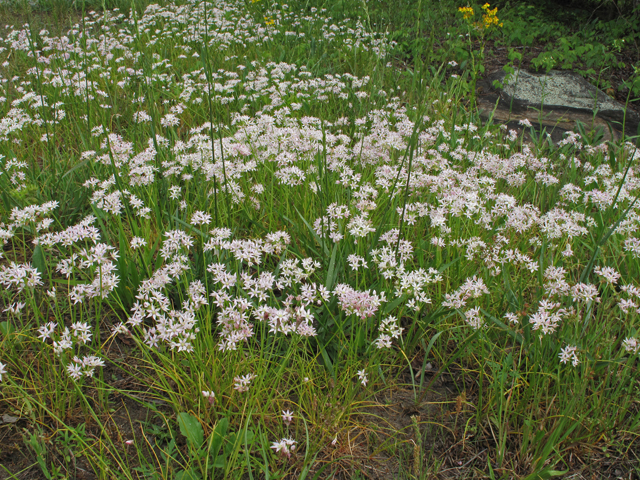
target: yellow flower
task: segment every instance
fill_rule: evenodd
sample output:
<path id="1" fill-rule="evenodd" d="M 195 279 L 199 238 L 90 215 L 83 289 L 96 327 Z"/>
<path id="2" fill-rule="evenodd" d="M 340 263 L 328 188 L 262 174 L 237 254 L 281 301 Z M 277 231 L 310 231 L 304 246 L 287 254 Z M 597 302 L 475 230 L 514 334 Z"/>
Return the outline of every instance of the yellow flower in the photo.
<path id="1" fill-rule="evenodd" d="M 475 15 L 474 9 L 471 7 L 461 7 L 457 10 L 463 14 L 463 19 L 471 26 L 481 31 L 489 29 L 494 26 L 502 27 L 503 25 L 497 17 L 497 7 L 493 9 L 490 9 L 490 4 L 486 3 L 481 7 L 484 10 L 482 22 L 472 22 Z"/>
<path id="2" fill-rule="evenodd" d="M 482 9 L 486 12 L 483 15 L 483 28 L 488 29 L 494 26 L 502 27 L 503 25 L 497 17 L 497 7 L 493 9 L 490 9 L 490 4 L 487 3 L 482 6 Z"/>
<path id="3" fill-rule="evenodd" d="M 264 17 L 265 23 L 268 26 L 273 25 L 275 24 L 275 20 L 274 20 L 270 17 Z M 256 0 L 254 1 L 258 1 L 260 0 Z"/>
<path id="4" fill-rule="evenodd" d="M 463 15 L 463 20 L 467 21 L 472 18 L 475 14 L 475 13 L 472 7 L 460 7 L 459 10 Z"/>

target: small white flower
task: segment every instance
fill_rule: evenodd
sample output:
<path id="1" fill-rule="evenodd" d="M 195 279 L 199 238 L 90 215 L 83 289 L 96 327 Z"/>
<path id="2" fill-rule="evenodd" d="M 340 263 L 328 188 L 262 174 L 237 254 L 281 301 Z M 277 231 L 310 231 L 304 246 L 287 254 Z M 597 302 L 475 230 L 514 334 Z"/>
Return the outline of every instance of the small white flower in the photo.
<path id="1" fill-rule="evenodd" d="M 179 118 L 175 115 L 171 113 L 169 113 L 162 118 L 160 122 L 162 126 L 167 127 L 173 126 L 177 126 L 180 122 Z"/>
<path id="2" fill-rule="evenodd" d="M 572 296 L 574 302 L 579 301 L 588 302 L 594 300 L 599 303 L 601 299 L 597 296 L 598 290 L 596 286 L 591 284 L 577 283 L 571 290 Z"/>
<path id="3" fill-rule="evenodd" d="M 209 224 L 212 218 L 211 215 L 208 214 L 202 211 L 197 211 L 192 215 L 191 222 L 192 225 Z"/>
<path id="4" fill-rule="evenodd" d="M 464 316 L 466 323 L 476 330 L 482 328 L 484 325 L 484 320 L 480 312 L 480 307 L 474 307 L 464 312 Z"/>
<path id="5" fill-rule="evenodd" d="M 432 237 L 430 243 L 431 241 L 431 244 L 437 247 L 442 248 L 446 247 L 446 242 L 443 238 L 439 237 Z"/>
<path id="6" fill-rule="evenodd" d="M 146 246 L 147 244 L 146 240 L 140 237 L 133 237 L 131 240 L 130 245 L 132 249 L 136 249 L 140 247 Z"/>
<path id="7" fill-rule="evenodd" d="M 366 386 L 368 382 L 367 373 L 366 375 L 365 369 L 363 369 L 359 371 L 358 370 L 357 374 L 363 386 L 366 387 Z"/>
<path id="8" fill-rule="evenodd" d="M 562 349 L 559 355 L 560 359 L 560 362 L 564 364 L 570 361 L 575 368 L 580 362 L 577 356 L 577 347 L 573 346 L 567 346 Z"/>
<path id="9" fill-rule="evenodd" d="M 640 344 L 637 340 L 636 338 L 630 337 L 628 338 L 627 338 L 623 341 L 623 345 L 626 351 L 630 353 L 636 354 L 640 352 Z"/>
<path id="10" fill-rule="evenodd" d="M 362 267 L 364 268 L 368 268 L 365 260 L 363 257 L 352 254 L 353 255 L 349 255 L 347 259 L 352 270 L 358 270 L 358 268 Z"/>
<path id="11" fill-rule="evenodd" d="M 234 380 L 235 384 L 234 385 L 234 389 L 240 392 L 244 392 L 248 391 L 251 381 L 257 376 L 254 374 L 248 374 L 241 377 L 235 377 Z"/>
<path id="12" fill-rule="evenodd" d="M 128 334 L 129 332 L 128 328 L 121 322 L 112 327 L 112 335 L 124 334 Z"/>
<path id="13" fill-rule="evenodd" d="M 601 267 L 597 266 L 593 269 L 595 273 L 603 278 L 607 283 L 612 284 L 616 284 L 621 276 L 614 268 L 610 267 Z"/>
<path id="14" fill-rule="evenodd" d="M 289 425 L 292 423 L 293 419 L 293 415 L 291 411 L 287 410 L 286 411 L 282 411 L 282 415 L 283 421 L 285 424 Z"/>
<path id="15" fill-rule="evenodd" d="M 20 312 L 25 306 L 26 304 L 23 302 L 17 302 L 8 306 L 4 311 L 5 312 L 13 313 L 16 314 Z"/>
<path id="16" fill-rule="evenodd" d="M 38 329 L 39 334 L 41 334 L 37 336 L 43 341 L 46 341 L 52 334 L 56 328 L 57 324 L 53 322 L 48 322 L 48 323 L 42 326 Z"/>
<path id="17" fill-rule="evenodd" d="M 517 324 L 519 320 L 518 319 L 518 315 L 512 312 L 509 312 L 504 315 L 504 316 L 509 322 L 511 324 Z"/>
<path id="18" fill-rule="evenodd" d="M 67 366 L 67 370 L 69 374 L 72 378 L 76 380 L 82 377 L 82 366 L 78 364 L 70 364 L 68 365 Z"/>
<path id="19" fill-rule="evenodd" d="M 212 406 L 215 400 L 215 393 L 212 391 L 203 391 L 201 392 L 203 396 L 203 397 L 207 399 Z"/>
<path id="20" fill-rule="evenodd" d="M 287 457 L 288 458 L 290 457 L 292 452 L 295 450 L 295 446 L 297 442 L 292 439 L 284 438 L 277 442 L 273 442 L 271 448 L 275 450 L 275 452 Z"/>
<path id="21" fill-rule="evenodd" d="M 407 302 L 406 307 L 414 311 L 419 312 L 421 307 L 420 306 L 414 299 L 413 298 L 408 301 Z"/>

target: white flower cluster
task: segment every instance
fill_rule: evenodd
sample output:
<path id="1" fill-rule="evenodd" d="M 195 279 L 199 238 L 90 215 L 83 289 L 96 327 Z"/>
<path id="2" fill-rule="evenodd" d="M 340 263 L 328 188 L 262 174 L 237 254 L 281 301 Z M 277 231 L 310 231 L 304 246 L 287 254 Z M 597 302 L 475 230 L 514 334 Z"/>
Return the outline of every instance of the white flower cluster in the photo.
<path id="1" fill-rule="evenodd" d="M 287 458 L 289 458 L 294 451 L 296 447 L 296 441 L 292 439 L 288 438 L 284 438 L 279 441 L 273 442 L 270 448 L 274 449 L 275 453 Z"/>
<path id="2" fill-rule="evenodd" d="M 483 279 L 474 275 L 473 277 L 467 278 L 463 285 L 461 285 L 455 292 L 445 294 L 445 301 L 442 302 L 442 306 L 449 308 L 458 309 L 465 307 L 469 299 L 475 299 L 480 298 L 482 295 L 491 294 L 485 284 Z"/>
<path id="3" fill-rule="evenodd" d="M 628 352 L 634 354 L 638 354 L 640 351 L 640 343 L 636 338 L 632 337 L 629 337 L 624 339 L 623 344 L 624 349 Z"/>
<path id="4" fill-rule="evenodd" d="M 239 376 L 234 378 L 234 389 L 240 392 L 244 392 L 248 391 L 252 380 L 256 378 L 256 374 L 247 374 L 243 376 Z"/>
<path id="5" fill-rule="evenodd" d="M 566 309 L 562 308 L 560 303 L 547 300 L 540 300 L 537 312 L 529 316 L 529 321 L 534 331 L 540 330 L 545 335 L 555 332 L 563 318 L 569 313 Z"/>
<path id="6" fill-rule="evenodd" d="M 601 286 L 571 280 L 572 267 L 583 262 L 573 250 L 596 224 L 592 215 L 610 208 L 621 211 L 635 199 L 640 182 L 637 167 L 623 176 L 612 164 L 607 148 L 584 145 L 576 133 L 563 140 L 561 161 L 575 167 L 578 179 L 563 185 L 565 174 L 556 161 L 535 154 L 529 146 L 512 149 L 517 132 L 485 133 L 480 146 L 466 143 L 459 132 L 480 141 L 479 126 L 416 117 L 393 92 L 370 88 L 372 79 L 344 73 L 317 77 L 305 66 L 248 59 L 256 47 L 274 41 L 303 41 L 313 32 L 315 41 L 365 56 L 384 58 L 392 44 L 385 35 L 369 33 L 362 23 L 334 22 L 324 9 L 297 12 L 271 4 L 268 25 L 247 15 L 244 3 L 220 0 L 212 10 L 206 3 L 150 5 L 138 19 L 115 12 L 93 13 L 62 38 L 39 32 L 43 48 L 33 51 L 28 28 L 8 28 L 1 41 L 8 56 L 31 62 L 27 75 L 10 80 L 16 88 L 0 121 L 0 143 L 15 142 L 16 158 L 0 157 L 0 180 L 11 192 L 26 189 L 30 165 L 22 160 L 31 148 L 19 136 L 26 126 L 50 148 L 61 124 L 72 116 L 65 106 L 85 103 L 111 119 L 111 99 L 129 98 L 134 108 L 117 110 L 134 129 L 117 133 L 87 117 L 76 119 L 91 132 L 92 149 L 80 153 L 94 176 L 83 182 L 107 232 L 102 240 L 94 215 L 54 232 L 56 201 L 12 209 L 7 224 L 0 224 L 0 242 L 4 246 L 20 232 L 31 234 L 46 253 L 47 274 L 38 270 L 43 263 L 13 259 L 0 265 L 4 312 L 23 316 L 27 297 L 53 274 L 68 279 L 70 311 L 89 311 L 93 304 L 109 298 L 118 285 L 117 258 L 144 263 L 148 277 L 140 284 L 130 318 L 114 332 L 140 331 L 147 346 L 191 353 L 201 320 L 216 321 L 222 350 L 233 350 L 253 336 L 256 324 L 263 323 L 273 335 L 315 336 L 317 310 L 335 298 L 342 313 L 366 320 L 377 316 L 390 291 L 413 311 L 433 302 L 458 311 L 474 330 L 485 324 L 480 304 L 490 293 L 485 282 L 500 274 L 517 274 L 526 286 L 548 255 L 555 261 L 543 271 L 544 291 L 528 321 L 542 335 L 557 333 L 564 318 L 611 294 L 630 321 L 640 312 L 640 290 L 634 285 L 620 285 L 623 275 L 610 266 L 595 267 Z M 317 278 L 321 265 L 315 258 L 297 258 L 289 252 L 292 238 L 283 230 L 257 238 L 232 238 L 232 230 L 215 225 L 222 218 L 236 229 L 235 220 L 218 214 L 224 204 L 229 211 L 262 215 L 264 206 L 301 198 L 322 249 L 326 238 L 337 244 L 360 280 L 374 278 L 378 284 L 349 284 L 351 271 L 335 286 Z M 90 325 L 74 319 L 58 333 L 52 322 L 38 329 L 42 340 L 52 339 L 54 351 L 63 356 L 93 340 Z M 640 215 L 632 208 L 614 232 L 624 246 L 624 260 L 640 259 Z M 432 288 L 449 273 L 431 258 L 459 258 L 462 272 L 489 272 L 469 278 L 453 292 Z M 178 53 L 172 61 L 152 54 L 151 73 L 140 64 L 134 41 L 143 32 L 148 43 Z M 229 109 L 228 125 L 190 124 L 200 113 L 205 99 Z M 386 349 L 403 333 L 395 316 L 383 318 L 375 344 Z M 194 46 L 229 52 L 215 72 L 204 72 Z M 527 201 L 524 188 L 557 192 L 557 201 L 544 211 Z M 90 376 L 100 359 L 76 356 L 66 367 L 73 377 Z M 128 252 L 109 245 L 112 221 L 131 235 Z M 137 84 L 173 93 L 161 102 L 128 91 Z M 180 216 L 169 228 L 151 214 L 163 208 Z M 564 347 L 560 360 L 578 362 L 576 347 Z M 629 143 L 621 150 L 630 161 L 638 161 L 638 149 Z M 328 101 L 339 101 L 350 115 L 341 117 L 343 109 L 321 109 Z M 288 456 L 295 442 L 283 440 L 275 450 Z M 638 353 L 635 336 L 623 341 L 626 351 Z M 324 112 L 322 118 L 303 113 L 311 103 Z M 409 147 L 413 152 L 411 170 L 401 158 Z M 433 101 L 432 109 L 447 108 L 449 99 Z M 56 302 L 64 295 L 47 286 L 49 296 Z M 247 375 L 236 381 L 240 388 L 249 388 Z M 518 324 L 518 314 L 506 313 L 509 323 Z M 159 237 L 164 239 L 158 253 L 154 249 Z M 381 232 L 379 246 L 370 243 Z M 196 269 L 194 258 L 206 259 Z M 366 386 L 364 369 L 358 375 Z"/>
<path id="7" fill-rule="evenodd" d="M 399 339 L 404 329 L 400 326 L 397 318 L 393 316 L 383 319 L 379 328 L 379 335 L 374 343 L 378 349 L 387 348 L 391 348 L 391 343 L 392 339 Z"/>
<path id="8" fill-rule="evenodd" d="M 104 361 L 98 357 L 94 356 L 85 356 L 81 358 L 74 356 L 71 364 L 68 364 L 66 368 L 69 375 L 76 380 L 84 376 L 87 377 L 93 377 L 95 370 L 95 368 L 104 366 Z"/>
<path id="9" fill-rule="evenodd" d="M 85 322 L 76 322 L 67 327 L 60 333 L 56 334 L 57 323 L 53 322 L 48 322 L 38 329 L 38 337 L 44 342 L 52 338 L 53 351 L 59 356 L 63 356 L 69 350 L 77 350 L 80 346 L 90 344 L 92 337 L 91 328 L 89 324 Z M 81 358 L 75 354 L 70 362 L 66 366 L 67 373 L 76 380 L 82 377 L 93 377 L 96 368 L 104 366 L 104 361 L 96 355 L 86 355 Z"/>
<path id="10" fill-rule="evenodd" d="M 27 288 L 33 289 L 43 284 L 41 277 L 41 273 L 34 267 L 30 264 L 19 264 L 12 262 L 8 265 L 0 265 L 0 284 L 4 286 L 7 289 L 14 287 L 20 292 Z"/>
<path id="11" fill-rule="evenodd" d="M 577 347 L 573 346 L 565 346 L 561 351 L 559 355 L 561 363 L 565 364 L 570 361 L 574 368 L 580 363 L 580 361 L 577 355 Z"/>
<path id="12" fill-rule="evenodd" d="M 346 284 L 338 284 L 334 289 L 334 295 L 338 298 L 338 302 L 342 310 L 348 315 L 354 314 L 364 319 L 374 316 L 381 304 L 387 300 L 384 292 L 379 293 L 368 291 L 358 291 Z"/>

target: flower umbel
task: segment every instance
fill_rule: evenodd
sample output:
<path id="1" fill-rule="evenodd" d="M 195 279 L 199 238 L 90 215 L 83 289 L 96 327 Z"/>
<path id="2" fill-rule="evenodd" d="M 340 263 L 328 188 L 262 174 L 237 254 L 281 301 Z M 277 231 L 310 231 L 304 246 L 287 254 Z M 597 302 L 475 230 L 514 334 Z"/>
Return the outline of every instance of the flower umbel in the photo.
<path id="1" fill-rule="evenodd" d="M 561 364 L 567 363 L 569 360 L 575 368 L 580 362 L 577 355 L 577 346 L 567 346 L 562 349 L 559 355 Z"/>
<path id="2" fill-rule="evenodd" d="M 210 405 L 213 405 L 215 400 L 215 393 L 212 391 L 203 391 L 201 392 L 204 398 L 206 398 Z"/>
<path id="3" fill-rule="evenodd" d="M 247 374 L 247 375 L 236 377 L 234 379 L 234 389 L 240 392 L 245 392 L 249 390 L 250 382 L 257 376 L 254 374 Z"/>
<path id="4" fill-rule="evenodd" d="M 278 442 L 273 442 L 270 448 L 274 449 L 276 453 L 284 457 L 290 458 L 291 454 L 295 449 L 296 441 L 292 439 L 287 438 L 283 438 Z"/>
<path id="5" fill-rule="evenodd" d="M 367 375 L 365 369 L 363 369 L 359 371 L 358 370 L 357 374 L 361 383 L 365 388 L 367 386 L 368 380 Z"/>
<path id="6" fill-rule="evenodd" d="M 287 410 L 286 411 L 282 411 L 282 415 L 283 421 L 287 426 L 291 424 L 293 420 L 293 414 L 291 411 Z"/>

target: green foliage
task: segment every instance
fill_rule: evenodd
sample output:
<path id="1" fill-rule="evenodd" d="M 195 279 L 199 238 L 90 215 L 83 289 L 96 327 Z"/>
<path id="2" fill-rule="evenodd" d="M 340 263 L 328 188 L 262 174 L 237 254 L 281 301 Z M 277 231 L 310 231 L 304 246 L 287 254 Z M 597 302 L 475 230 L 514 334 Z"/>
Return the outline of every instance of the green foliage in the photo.
<path id="1" fill-rule="evenodd" d="M 197 450 L 201 447 L 204 440 L 204 433 L 202 427 L 197 419 L 193 415 L 183 412 L 178 415 L 178 424 L 181 432 L 187 439 L 188 446 L 193 450 Z"/>
<path id="2" fill-rule="evenodd" d="M 625 57 L 623 51 L 637 57 L 638 53 L 637 43 L 640 38 L 640 18 L 631 14 L 620 1 L 615 18 L 611 18 L 605 9 L 599 9 L 603 5 L 611 7 L 611 2 L 594 2 L 592 7 L 575 3 L 571 8 L 558 9 L 545 2 L 524 2 L 506 3 L 502 12 L 504 20 L 503 37 L 501 41 L 508 45 L 517 45 L 525 47 L 543 46 L 544 50 L 530 61 L 537 70 L 548 71 L 553 68 L 558 68 L 578 71 L 590 80 L 601 80 L 602 73 L 625 67 Z"/>
<path id="3" fill-rule="evenodd" d="M 582 71 L 587 69 L 591 72 L 606 69 L 611 67 L 616 68 L 624 67 L 624 63 L 618 60 L 618 58 L 602 44 L 583 44 L 581 40 L 575 37 L 569 38 L 562 37 L 558 40 L 559 48 L 543 53 L 532 60 L 533 66 L 538 69 L 543 69 L 547 71 L 556 66 L 565 69 Z"/>
<path id="4" fill-rule="evenodd" d="M 548 42 L 553 38 L 567 30 L 564 25 L 556 21 L 551 20 L 541 15 L 540 9 L 536 6 L 525 2 L 517 2 L 512 5 L 508 3 L 502 11 L 504 25 L 502 30 L 503 36 L 502 41 L 508 45 L 521 46 L 531 46 L 535 44 Z"/>

